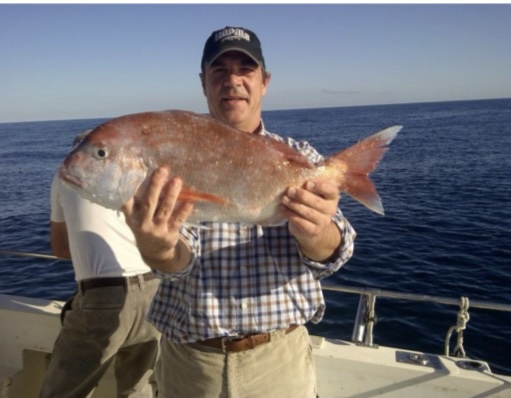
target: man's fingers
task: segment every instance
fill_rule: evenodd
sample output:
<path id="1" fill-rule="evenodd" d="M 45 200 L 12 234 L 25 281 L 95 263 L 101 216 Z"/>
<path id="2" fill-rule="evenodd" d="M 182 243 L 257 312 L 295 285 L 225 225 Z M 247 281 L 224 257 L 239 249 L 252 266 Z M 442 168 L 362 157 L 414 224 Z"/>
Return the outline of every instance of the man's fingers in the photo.
<path id="1" fill-rule="evenodd" d="M 186 221 L 193 211 L 194 206 L 192 202 L 181 202 L 175 210 L 172 218 L 168 220 L 168 230 L 176 230 L 180 228 Z"/>
<path id="2" fill-rule="evenodd" d="M 331 223 L 331 218 L 335 213 L 337 208 L 339 197 L 338 189 L 336 185 L 327 181 L 308 181 L 300 188 L 289 187 L 282 198 L 283 211 L 289 222 L 289 231 L 296 237 L 307 237 L 311 238 L 319 235 Z"/>
<path id="3" fill-rule="evenodd" d="M 328 181 L 318 180 L 320 181 L 307 181 L 304 186 L 305 189 L 327 200 L 339 200 L 339 192 L 338 187 L 334 184 Z"/>
<path id="4" fill-rule="evenodd" d="M 315 217 L 311 212 L 312 209 L 320 213 L 328 215 L 333 215 L 337 207 L 339 199 L 339 193 L 337 187 L 333 184 L 326 181 L 309 181 L 304 184 L 303 188 L 296 188 L 292 187 L 288 188 L 282 199 L 282 203 L 289 208 L 304 216 Z M 311 208 L 309 209 L 305 209 L 301 207 Z"/>
<path id="5" fill-rule="evenodd" d="M 159 202 L 153 218 L 155 224 L 166 223 L 173 213 L 182 185 L 182 180 L 178 178 L 173 178 L 168 182 L 162 190 L 159 198 Z"/>
<path id="6" fill-rule="evenodd" d="M 299 199 L 298 196 L 298 192 L 295 192 L 294 188 L 291 188 L 286 196 L 282 197 L 282 202 L 287 209 L 292 211 L 295 214 L 302 218 L 313 221 L 317 219 L 317 214 L 318 212 L 315 207 L 309 205 L 315 200 L 313 199 L 308 201 L 308 204 L 303 198 L 301 194 Z M 292 213 L 287 214 L 291 215 Z"/>
<path id="7" fill-rule="evenodd" d="M 148 219 L 152 219 L 153 218 L 158 207 L 160 195 L 164 186 L 168 179 L 169 171 L 167 167 L 161 167 L 156 169 L 151 178 L 147 190 L 146 195 L 143 196 L 143 201 L 139 204 L 145 209 L 145 213 Z"/>

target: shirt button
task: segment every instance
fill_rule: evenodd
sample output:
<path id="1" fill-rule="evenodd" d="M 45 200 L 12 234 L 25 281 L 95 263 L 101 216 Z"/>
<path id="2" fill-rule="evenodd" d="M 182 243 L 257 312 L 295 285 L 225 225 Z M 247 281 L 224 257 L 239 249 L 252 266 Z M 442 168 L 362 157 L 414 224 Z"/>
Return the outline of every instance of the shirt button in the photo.
<path id="1" fill-rule="evenodd" d="M 245 302 L 244 301 L 241 305 L 242 310 L 243 309 L 246 309 L 248 306 L 249 305 Z"/>

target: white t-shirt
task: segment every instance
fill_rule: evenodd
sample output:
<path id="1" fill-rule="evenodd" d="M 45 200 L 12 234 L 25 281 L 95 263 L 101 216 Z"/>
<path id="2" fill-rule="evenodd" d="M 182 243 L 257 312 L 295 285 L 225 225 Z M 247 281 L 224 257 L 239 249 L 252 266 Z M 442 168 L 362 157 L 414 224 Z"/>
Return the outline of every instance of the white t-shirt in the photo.
<path id="1" fill-rule="evenodd" d="M 90 278 L 128 276 L 149 272 L 151 269 L 144 263 L 136 246 L 134 235 L 126 223 L 123 212 L 105 208 L 80 197 L 62 183 L 56 174 L 53 180 L 51 190 L 51 222 L 65 222 L 68 233 L 70 249 L 75 275 L 77 281 Z"/>

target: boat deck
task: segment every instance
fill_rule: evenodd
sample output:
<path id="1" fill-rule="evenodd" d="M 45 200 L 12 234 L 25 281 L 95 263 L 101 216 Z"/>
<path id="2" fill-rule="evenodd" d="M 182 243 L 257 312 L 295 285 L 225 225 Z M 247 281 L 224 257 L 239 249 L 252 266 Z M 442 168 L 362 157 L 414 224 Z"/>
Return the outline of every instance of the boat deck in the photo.
<path id="1" fill-rule="evenodd" d="M 437 396 L 458 398 L 475 397 L 511 397 L 511 377 L 493 374 L 486 362 L 424 353 L 374 345 L 370 346 L 359 343 L 311 336 L 317 368 L 319 391 L 319 398 L 350 397 L 430 397 Z M 7 295 L 0 295 L 0 323 L 2 327 L 2 339 L 0 343 L 0 398 L 31 398 L 37 396 L 53 345 L 60 329 L 59 315 L 63 302 Z M 113 372 L 109 370 L 92 397 L 99 398 L 116 396 Z"/>

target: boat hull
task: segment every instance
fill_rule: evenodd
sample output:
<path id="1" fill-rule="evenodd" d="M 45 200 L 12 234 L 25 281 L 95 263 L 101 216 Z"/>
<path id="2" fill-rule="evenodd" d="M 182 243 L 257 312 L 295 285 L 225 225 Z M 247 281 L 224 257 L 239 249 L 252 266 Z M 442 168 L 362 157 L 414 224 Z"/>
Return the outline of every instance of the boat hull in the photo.
<path id="1" fill-rule="evenodd" d="M 347 341 L 311 336 L 317 371 L 319 394 L 321 398 L 361 396 L 403 397 L 407 396 L 420 397 L 442 396 L 466 398 L 480 396 L 511 397 L 511 377 L 493 374 L 485 361 L 474 361 L 374 345 L 369 347 Z M 0 294 L 0 321 L 2 335 L 0 341 L 0 397 L 19 398 L 37 397 L 53 345 L 60 329 L 60 311 L 64 302 Z M 114 374 L 110 368 L 92 397 L 99 398 L 116 396 Z"/>

